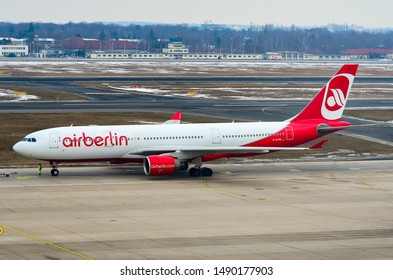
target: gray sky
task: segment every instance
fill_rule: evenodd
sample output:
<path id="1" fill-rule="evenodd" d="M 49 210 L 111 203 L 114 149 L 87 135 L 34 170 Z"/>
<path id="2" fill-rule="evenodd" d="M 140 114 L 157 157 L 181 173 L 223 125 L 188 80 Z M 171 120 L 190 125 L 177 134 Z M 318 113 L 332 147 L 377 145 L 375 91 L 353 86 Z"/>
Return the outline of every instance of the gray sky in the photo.
<path id="1" fill-rule="evenodd" d="M 171 23 L 202 23 L 209 21 L 219 24 L 251 24 L 262 25 L 268 23 L 287 26 L 294 24 L 298 26 L 306 26 L 325 25 L 329 23 L 344 24 L 355 24 L 367 27 L 388 27 L 393 28 L 393 0 L 321 0 L 317 1 L 297 0 L 237 0 L 192 0 L 109 0 L 105 1 L 99 0 L 20 0 L 18 1 L 7 1 L 7 4 L 2 3 L 0 21 L 23 22 L 33 21 L 63 23 L 71 21 L 75 22 L 118 21 L 137 21 Z"/>

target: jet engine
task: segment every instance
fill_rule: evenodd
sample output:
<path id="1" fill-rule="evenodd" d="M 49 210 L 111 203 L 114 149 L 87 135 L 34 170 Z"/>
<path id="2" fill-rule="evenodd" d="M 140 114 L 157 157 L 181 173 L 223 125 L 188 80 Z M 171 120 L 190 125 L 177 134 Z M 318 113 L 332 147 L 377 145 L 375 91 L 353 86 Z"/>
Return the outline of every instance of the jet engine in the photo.
<path id="1" fill-rule="evenodd" d="M 144 171 L 146 175 L 151 176 L 169 175 L 174 173 L 176 169 L 178 169 L 180 165 L 176 159 L 172 157 L 168 156 L 165 156 L 153 155 L 151 156 L 147 156 L 144 160 Z"/>

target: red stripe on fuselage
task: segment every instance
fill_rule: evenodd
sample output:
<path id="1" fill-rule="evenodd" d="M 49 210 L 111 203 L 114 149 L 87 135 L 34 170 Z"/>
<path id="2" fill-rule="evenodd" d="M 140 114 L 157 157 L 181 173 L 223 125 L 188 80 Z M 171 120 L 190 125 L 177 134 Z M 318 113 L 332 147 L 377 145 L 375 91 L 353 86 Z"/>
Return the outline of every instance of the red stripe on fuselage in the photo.
<path id="1" fill-rule="evenodd" d="M 310 121 L 292 122 L 286 127 L 271 136 L 243 145 L 246 147 L 294 147 L 304 144 L 336 131 L 341 130 L 343 127 L 351 125 L 347 122 L 319 120 L 308 120 Z M 224 153 L 205 155 L 201 157 L 203 161 L 210 161 L 222 158 L 241 157 L 247 157 L 256 156 L 267 153 Z M 330 131 L 323 135 L 319 135 L 317 131 L 318 126 L 322 124 L 333 127 L 339 127 L 338 129 Z M 268 153 L 276 152 L 277 151 L 271 150 Z"/>
<path id="2" fill-rule="evenodd" d="M 51 162 L 62 163 L 73 163 L 92 162 L 108 162 L 116 164 L 127 163 L 143 163 L 144 158 L 129 158 L 125 159 L 119 158 L 101 158 L 95 159 L 97 158 L 87 159 L 89 158 L 81 159 L 42 159 L 44 158 L 40 159 L 39 160 Z"/>

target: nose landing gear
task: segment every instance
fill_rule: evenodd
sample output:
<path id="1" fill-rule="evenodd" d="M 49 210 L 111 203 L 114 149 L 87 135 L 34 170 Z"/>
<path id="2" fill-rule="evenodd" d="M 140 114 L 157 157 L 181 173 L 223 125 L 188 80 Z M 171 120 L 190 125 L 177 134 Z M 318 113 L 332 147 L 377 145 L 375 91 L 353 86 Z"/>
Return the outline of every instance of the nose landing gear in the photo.
<path id="1" fill-rule="evenodd" d="M 51 175 L 54 176 L 58 176 L 59 174 L 59 170 L 57 169 L 58 167 L 58 163 L 56 162 L 50 162 L 51 166 L 52 166 Z"/>

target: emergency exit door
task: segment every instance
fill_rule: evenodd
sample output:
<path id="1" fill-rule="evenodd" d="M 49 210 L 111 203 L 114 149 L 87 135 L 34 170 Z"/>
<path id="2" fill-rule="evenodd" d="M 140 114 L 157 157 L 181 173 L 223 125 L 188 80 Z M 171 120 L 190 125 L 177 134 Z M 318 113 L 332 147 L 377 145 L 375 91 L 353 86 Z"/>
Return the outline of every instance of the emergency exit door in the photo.
<path id="1" fill-rule="evenodd" d="M 286 140 L 294 140 L 294 133 L 293 128 L 292 126 L 288 126 L 285 128 L 286 132 Z"/>

